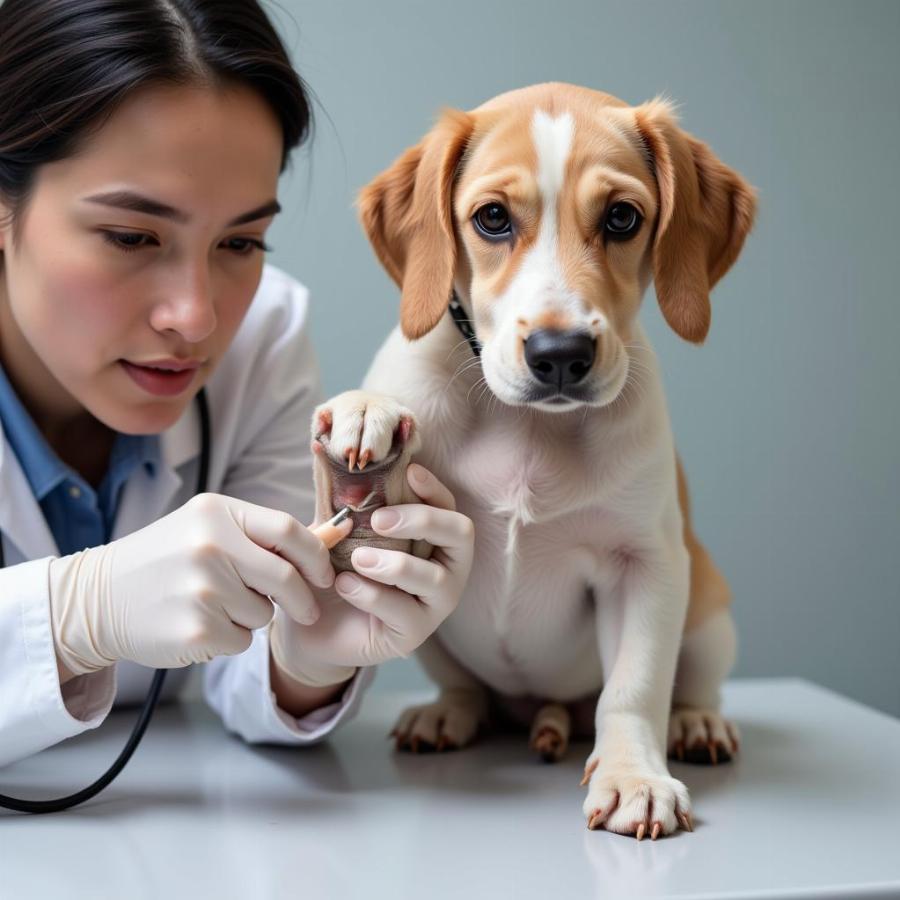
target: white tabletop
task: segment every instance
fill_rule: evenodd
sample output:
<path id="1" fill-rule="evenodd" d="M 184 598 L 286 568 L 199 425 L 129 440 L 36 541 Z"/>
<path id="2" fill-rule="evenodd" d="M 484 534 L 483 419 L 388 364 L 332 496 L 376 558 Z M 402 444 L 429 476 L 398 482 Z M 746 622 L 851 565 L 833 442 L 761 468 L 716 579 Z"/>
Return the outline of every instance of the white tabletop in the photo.
<path id="1" fill-rule="evenodd" d="M 500 737 L 456 754 L 417 756 L 395 754 L 385 736 L 400 708 L 421 695 L 371 692 L 359 717 L 322 745 L 304 750 L 249 746 L 226 734 L 212 713 L 197 703 L 160 708 L 136 755 L 116 782 L 89 804 L 63 814 L 32 817 L 0 812 L 0 898 L 135 898 L 343 898 L 435 900 L 465 898 L 715 897 L 719 898 L 900 897 L 900 722 L 808 683 L 794 680 L 753 680 L 727 684 L 724 707 L 743 729 L 743 753 L 736 763 L 713 769 L 675 764 L 672 771 L 691 789 L 697 830 L 652 842 L 586 830 L 580 809 L 585 789 L 578 786 L 589 745 L 577 743 L 557 766 L 536 762 L 523 736 Z M 0 792 L 48 797 L 81 787 L 102 770 L 121 747 L 135 713 L 115 713 L 99 732 L 85 735 L 0 771 Z"/>

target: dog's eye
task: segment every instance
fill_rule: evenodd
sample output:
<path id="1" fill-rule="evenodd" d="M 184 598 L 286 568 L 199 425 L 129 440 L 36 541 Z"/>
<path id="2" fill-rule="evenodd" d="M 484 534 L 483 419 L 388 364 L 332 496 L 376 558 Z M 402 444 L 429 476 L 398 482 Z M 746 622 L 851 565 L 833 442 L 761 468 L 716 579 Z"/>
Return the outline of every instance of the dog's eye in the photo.
<path id="1" fill-rule="evenodd" d="M 643 220 L 641 215 L 631 203 L 621 202 L 611 206 L 606 215 L 604 223 L 604 232 L 606 237 L 613 240 L 624 240 L 633 236 L 638 230 Z"/>
<path id="2" fill-rule="evenodd" d="M 512 230 L 509 214 L 503 205 L 496 203 L 489 203 L 477 209 L 472 220 L 476 229 L 481 235 L 490 240 L 495 240 L 508 237 Z"/>

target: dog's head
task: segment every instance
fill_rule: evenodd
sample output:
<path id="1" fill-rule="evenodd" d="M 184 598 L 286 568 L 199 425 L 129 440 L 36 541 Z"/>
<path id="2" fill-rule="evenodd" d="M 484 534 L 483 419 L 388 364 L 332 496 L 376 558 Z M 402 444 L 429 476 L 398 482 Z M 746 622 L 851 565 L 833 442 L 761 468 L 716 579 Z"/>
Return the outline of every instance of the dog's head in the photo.
<path id="1" fill-rule="evenodd" d="M 718 160 L 707 146 L 679 128 L 669 104 L 658 99 L 634 108 L 600 92 L 561 84 L 545 84 L 503 94 L 471 112 L 446 111 L 432 130 L 360 193 L 361 220 L 380 261 L 402 290 L 401 327 L 407 338 L 417 339 L 435 327 L 445 313 L 454 283 L 474 319 L 487 385 L 505 403 L 562 411 L 583 404 L 601 406 L 612 402 L 624 386 L 628 374 L 631 333 L 642 296 L 652 276 L 665 321 L 684 339 L 700 343 L 710 327 L 709 291 L 736 260 L 756 212 L 754 192 L 738 174 Z"/>

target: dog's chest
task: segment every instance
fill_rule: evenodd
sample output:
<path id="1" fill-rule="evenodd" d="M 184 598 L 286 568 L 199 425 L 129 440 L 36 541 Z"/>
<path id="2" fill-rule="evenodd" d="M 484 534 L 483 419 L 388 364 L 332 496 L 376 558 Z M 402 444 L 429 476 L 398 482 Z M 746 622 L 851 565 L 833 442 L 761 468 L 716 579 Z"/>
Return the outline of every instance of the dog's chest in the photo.
<path id="1" fill-rule="evenodd" d="M 585 484 L 575 446 L 569 451 L 541 448 L 541 438 L 512 422 L 500 421 L 476 430 L 436 471 L 452 485 L 460 510 L 472 518 L 477 534 L 473 571 L 460 606 L 440 632 L 449 649 L 483 679 L 500 691 L 512 694 L 535 693 L 572 698 L 599 686 L 594 614 L 587 586 L 596 584 L 606 524 L 602 509 L 573 509 L 573 497 L 584 501 Z"/>
<path id="2" fill-rule="evenodd" d="M 577 445 L 567 447 L 559 440 L 549 443 L 536 434 L 528 424 L 505 418 L 486 419 L 468 435 L 467 439 L 457 450 L 451 464 L 455 483 L 462 485 L 481 507 L 505 519 L 512 518 L 528 524 L 556 518 L 567 509 L 572 484 L 584 482 L 584 461 Z"/>

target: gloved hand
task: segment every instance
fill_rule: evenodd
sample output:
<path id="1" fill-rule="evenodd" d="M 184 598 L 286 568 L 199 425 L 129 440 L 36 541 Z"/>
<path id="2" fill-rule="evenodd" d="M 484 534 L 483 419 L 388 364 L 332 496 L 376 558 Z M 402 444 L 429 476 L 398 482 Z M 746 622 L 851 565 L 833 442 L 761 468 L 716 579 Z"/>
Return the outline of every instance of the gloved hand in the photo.
<path id="1" fill-rule="evenodd" d="M 50 608 L 58 659 L 75 675 L 92 672 L 125 658 L 150 667 L 170 668 L 206 661 L 220 654 L 239 654 L 251 644 L 251 630 L 265 626 L 274 614 L 272 600 L 300 622 L 312 622 L 319 613 L 310 585 L 323 589 L 332 586 L 334 573 L 325 545 L 292 516 L 223 495 L 201 493 L 170 514 L 135 533 L 102 546 L 50 561 Z"/>
<path id="2" fill-rule="evenodd" d="M 315 590 L 321 613 L 315 624 L 302 624 L 278 607 L 270 626 L 271 651 L 276 665 L 294 680 L 312 686 L 325 686 L 347 680 L 359 666 L 375 665 L 393 657 L 405 657 L 422 644 L 457 606 L 471 570 L 475 529 L 470 519 L 455 511 L 455 501 L 449 490 L 421 465 L 411 464 L 405 474 L 415 494 L 425 502 L 418 504 L 402 504 L 374 511 L 371 519 L 373 530 L 382 535 L 426 541 L 435 547 L 428 561 L 400 551 L 362 547 L 354 549 L 350 560 L 358 574 L 340 572 L 331 590 Z M 395 514 L 399 522 L 389 527 L 388 519 Z"/>

